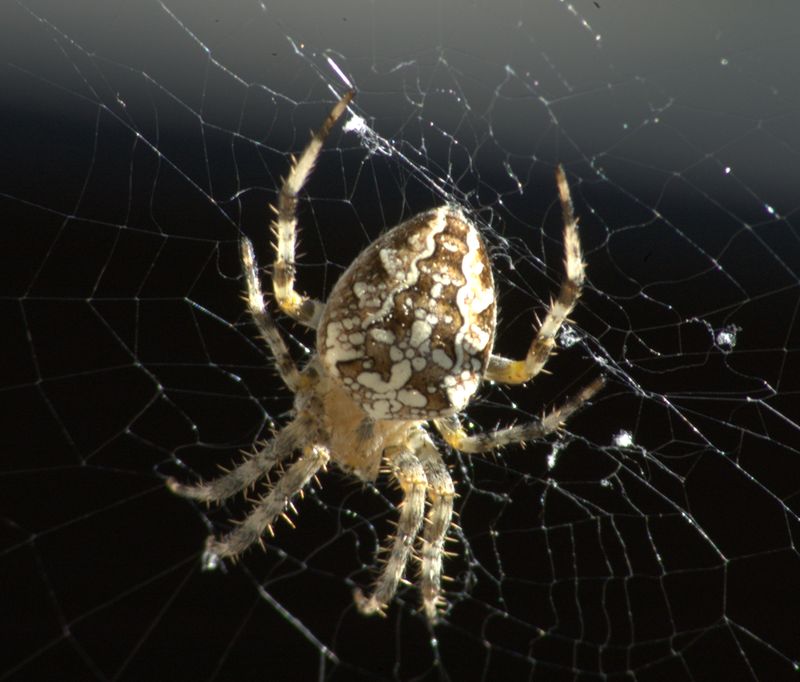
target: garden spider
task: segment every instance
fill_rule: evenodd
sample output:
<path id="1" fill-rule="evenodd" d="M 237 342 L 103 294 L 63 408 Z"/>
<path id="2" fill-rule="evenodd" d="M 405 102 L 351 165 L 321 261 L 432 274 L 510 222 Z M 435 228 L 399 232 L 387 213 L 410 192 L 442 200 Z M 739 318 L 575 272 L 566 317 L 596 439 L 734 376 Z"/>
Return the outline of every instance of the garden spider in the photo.
<path id="1" fill-rule="evenodd" d="M 518 385 L 533 379 L 543 368 L 554 348 L 557 334 L 578 300 L 584 280 L 584 266 L 571 199 L 564 172 L 559 166 L 556 175 L 563 215 L 566 276 L 523 360 L 512 360 L 493 354 L 496 319 L 496 298 L 491 264 L 478 229 L 457 205 L 445 205 L 418 215 L 392 229 L 368 246 L 337 281 L 326 303 L 311 299 L 294 290 L 298 195 L 311 172 L 326 137 L 355 95 L 351 90 L 342 97 L 292 166 L 279 192 L 272 229 L 277 243 L 272 279 L 275 299 L 282 312 L 317 332 L 316 352 L 302 369 L 297 366 L 265 305 L 252 245 L 246 237 L 240 242 L 248 309 L 294 399 L 294 419 L 234 469 L 216 479 L 189 486 L 170 477 L 167 485 L 178 495 L 214 504 L 250 488 L 277 468 L 283 470 L 241 523 L 224 537 L 207 539 L 207 557 L 236 559 L 292 508 L 292 501 L 330 461 L 365 482 L 374 482 L 381 471 L 390 472 L 403 492 L 396 532 L 388 542 L 387 555 L 370 595 L 355 590 L 356 607 L 364 614 L 382 613 L 392 599 L 411 559 L 417 564 L 422 610 L 432 624 L 446 603 L 440 591 L 444 545 L 453 516 L 454 484 L 429 430 L 431 422 L 449 446 L 464 453 L 479 453 L 549 435 L 603 386 L 603 378 L 596 379 L 568 401 L 533 422 L 477 435 L 466 435 L 457 416 L 467 407 L 482 380 Z"/>

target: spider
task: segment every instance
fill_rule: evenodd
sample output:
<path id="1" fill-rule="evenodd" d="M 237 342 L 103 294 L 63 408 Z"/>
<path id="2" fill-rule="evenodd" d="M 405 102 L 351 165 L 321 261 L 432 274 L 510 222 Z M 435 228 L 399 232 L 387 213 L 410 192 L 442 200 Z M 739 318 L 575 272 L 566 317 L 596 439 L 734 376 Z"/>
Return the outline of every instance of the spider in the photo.
<path id="1" fill-rule="evenodd" d="M 245 491 L 277 469 L 281 471 L 267 492 L 253 503 L 251 512 L 227 535 L 207 539 L 206 557 L 237 559 L 281 518 L 294 509 L 292 502 L 330 461 L 364 482 L 374 482 L 381 471 L 391 474 L 403 493 L 396 533 L 386 542 L 386 558 L 369 595 L 357 588 L 353 599 L 362 614 L 383 613 L 395 595 L 410 561 L 416 563 L 422 610 L 432 625 L 447 605 L 441 590 L 444 543 L 451 527 L 455 493 L 449 470 L 434 442 L 431 425 L 451 448 L 466 453 L 480 453 L 550 435 L 604 385 L 602 376 L 537 421 L 469 436 L 458 420 L 483 380 L 516 385 L 531 380 L 543 369 L 555 345 L 556 336 L 578 300 L 584 280 L 584 266 L 570 194 L 562 167 L 556 174 L 564 225 L 565 278 L 523 360 L 513 360 L 493 354 L 497 304 L 491 264 L 479 230 L 457 205 L 448 204 L 420 214 L 386 232 L 361 253 L 338 280 L 325 303 L 304 296 L 295 289 L 295 255 L 298 195 L 308 178 L 326 138 L 355 95 L 351 89 L 338 101 L 299 157 L 294 159 L 279 191 L 272 230 L 276 240 L 272 281 L 275 300 L 284 313 L 317 333 L 316 352 L 302 369 L 297 366 L 265 305 L 252 243 L 244 237 L 240 244 L 249 313 L 275 360 L 279 375 L 294 395 L 294 419 L 233 469 L 216 479 L 189 485 L 170 478 L 167 486 L 178 495 L 211 504 Z"/>

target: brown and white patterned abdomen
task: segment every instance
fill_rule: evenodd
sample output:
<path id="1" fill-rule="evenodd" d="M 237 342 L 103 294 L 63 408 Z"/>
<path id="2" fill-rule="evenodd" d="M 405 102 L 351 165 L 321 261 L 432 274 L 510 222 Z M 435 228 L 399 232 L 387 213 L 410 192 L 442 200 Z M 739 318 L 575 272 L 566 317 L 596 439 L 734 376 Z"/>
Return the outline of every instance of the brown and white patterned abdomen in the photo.
<path id="1" fill-rule="evenodd" d="M 318 328 L 317 351 L 327 373 L 342 384 L 351 397 L 374 419 L 427 419 L 453 414 L 463 409 L 478 387 L 493 349 L 496 319 L 495 293 L 490 261 L 479 232 L 457 206 L 444 206 L 416 216 L 389 231 L 362 252 L 337 282 L 328 299 Z"/>

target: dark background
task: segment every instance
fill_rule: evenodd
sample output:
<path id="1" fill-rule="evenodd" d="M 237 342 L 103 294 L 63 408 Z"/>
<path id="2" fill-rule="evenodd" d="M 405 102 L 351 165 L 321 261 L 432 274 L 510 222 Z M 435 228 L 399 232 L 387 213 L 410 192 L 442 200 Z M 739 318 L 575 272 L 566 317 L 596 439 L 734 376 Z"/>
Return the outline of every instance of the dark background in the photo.
<path id="1" fill-rule="evenodd" d="M 596 3 L 287 3 L 21 2 L 0 7 L 0 172 L 3 350 L 0 393 L 4 398 L 0 476 L 1 680 L 368 679 L 795 680 L 800 659 L 798 527 L 798 311 L 799 11 L 794 3 Z M 203 510 L 167 493 L 164 476 L 208 476 L 286 420 L 292 399 L 276 379 L 241 303 L 237 241 L 242 232 L 253 238 L 262 264 L 269 264 L 268 208 L 288 164 L 344 88 L 329 59 L 359 88 L 354 109 L 379 137 L 333 131 L 301 205 L 303 289 L 323 299 L 346 263 L 386 227 L 447 199 L 467 204 L 483 227 L 495 258 L 502 315 L 499 351 L 519 356 L 561 275 L 561 227 L 552 172 L 564 163 L 579 213 L 590 283 L 574 317 L 580 342 L 560 351 L 533 385 L 515 391 L 486 387 L 468 415 L 483 428 L 534 417 L 604 371 L 610 384 L 590 407 L 570 421 L 553 467 L 548 443 L 477 460 L 448 454 L 459 489 L 460 530 L 448 566 L 451 612 L 432 634 L 416 612 L 416 590 L 406 589 L 384 619 L 363 619 L 352 608 L 352 589 L 369 583 L 376 544 L 390 532 L 397 495 L 383 483 L 367 490 L 333 470 L 301 505 L 296 531 L 282 526 L 268 548 L 220 571 L 201 571 L 203 538 L 245 512 L 240 500 L 221 510 Z M 281 320 L 298 361 L 313 347 L 313 337 Z M 621 430 L 632 434 L 631 448 L 614 441 Z"/>

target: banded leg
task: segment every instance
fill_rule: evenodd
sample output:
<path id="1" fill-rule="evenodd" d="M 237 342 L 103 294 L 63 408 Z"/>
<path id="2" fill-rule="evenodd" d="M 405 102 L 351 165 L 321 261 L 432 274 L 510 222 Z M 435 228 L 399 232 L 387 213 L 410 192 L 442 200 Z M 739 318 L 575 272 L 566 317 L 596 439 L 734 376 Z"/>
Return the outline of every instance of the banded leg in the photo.
<path id="1" fill-rule="evenodd" d="M 263 293 L 261 289 L 259 276 L 252 243 L 244 236 L 240 241 L 241 257 L 246 284 L 246 300 L 250 314 L 262 337 L 269 347 L 280 375 L 284 382 L 292 391 L 296 391 L 301 382 L 300 373 L 272 317 L 267 310 L 265 306 Z"/>
<path id="2" fill-rule="evenodd" d="M 171 491 L 181 496 L 209 504 L 223 501 L 241 492 L 249 489 L 260 478 L 265 478 L 277 464 L 291 456 L 303 437 L 303 430 L 312 426 L 300 420 L 287 426 L 255 453 L 248 454 L 242 463 L 214 480 L 201 482 L 195 485 L 183 484 L 173 477 L 168 478 L 166 484 Z"/>
<path id="3" fill-rule="evenodd" d="M 368 598 L 359 588 L 354 591 L 354 599 L 357 607 L 362 614 L 367 615 L 378 613 L 383 614 L 385 608 L 394 596 L 405 571 L 424 517 L 427 479 L 423 466 L 412 450 L 402 450 L 391 457 L 390 466 L 404 494 L 397 529 L 386 561 L 379 576 L 373 593 Z"/>
<path id="4" fill-rule="evenodd" d="M 554 408 L 539 420 L 516 426 L 470 436 L 464 431 L 457 417 L 451 417 L 435 420 L 434 423 L 450 447 L 465 453 L 481 453 L 512 444 L 520 444 L 546 436 L 557 431 L 565 421 L 605 385 L 605 377 L 598 377 L 559 407 Z"/>
<path id="5" fill-rule="evenodd" d="M 275 245 L 276 255 L 273 272 L 273 286 L 276 300 L 282 311 L 304 325 L 316 329 L 324 307 L 323 303 L 300 294 L 295 289 L 295 258 L 297 231 L 297 217 L 296 213 L 299 193 L 311 172 L 325 140 L 332 128 L 344 112 L 356 92 L 351 90 L 343 95 L 339 102 L 335 105 L 322 125 L 314 134 L 299 158 L 294 161 L 287 176 L 284 180 L 278 195 L 277 206 L 273 207 L 276 217 L 272 224 L 272 230 L 277 240 Z"/>
<path id="6" fill-rule="evenodd" d="M 585 277 L 585 270 L 572 200 L 563 168 L 559 165 L 556 175 L 563 217 L 564 229 L 563 235 L 565 258 L 565 277 L 562 282 L 558 296 L 551 302 L 546 316 L 530 346 L 526 357 L 522 360 L 512 360 L 496 355 L 491 355 L 485 376 L 486 379 L 508 384 L 517 384 L 526 382 L 534 377 L 542 370 L 555 346 L 557 336 L 560 329 L 574 308 L 580 296 Z"/>
<path id="7" fill-rule="evenodd" d="M 445 554 L 444 544 L 452 523 L 453 507 L 455 494 L 454 485 L 440 454 L 431 442 L 427 442 L 419 453 L 419 458 L 423 465 L 428 482 L 427 493 L 430 506 L 425 522 L 420 555 L 420 587 L 422 595 L 423 610 L 430 623 L 436 623 L 439 609 L 445 605 L 445 601 L 441 594 L 442 565 Z"/>
<path id="8" fill-rule="evenodd" d="M 284 511 L 295 495 L 302 491 L 319 470 L 325 467 L 330 458 L 327 449 L 317 445 L 305 446 L 302 456 L 288 468 L 267 494 L 258 501 L 254 509 L 235 529 L 225 536 L 218 539 L 212 536 L 207 540 L 206 549 L 208 554 L 222 558 L 227 557 L 236 558 L 255 542 L 261 542 L 262 535 L 267 531 L 273 534 L 272 526 L 279 517 L 283 516 L 288 521 Z"/>

